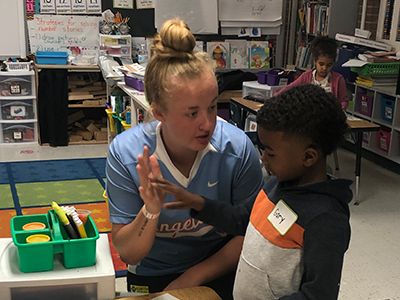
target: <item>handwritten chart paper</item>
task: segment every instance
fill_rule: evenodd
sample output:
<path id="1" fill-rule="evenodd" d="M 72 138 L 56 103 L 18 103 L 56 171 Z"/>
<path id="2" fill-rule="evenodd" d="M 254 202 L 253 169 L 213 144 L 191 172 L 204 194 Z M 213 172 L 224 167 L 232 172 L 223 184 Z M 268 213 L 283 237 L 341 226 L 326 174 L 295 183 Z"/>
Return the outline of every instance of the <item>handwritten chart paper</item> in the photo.
<path id="1" fill-rule="evenodd" d="M 34 15 L 34 19 L 27 22 L 28 23 L 29 39 L 32 52 L 41 51 L 65 51 L 69 49 L 69 47 L 77 47 L 89 49 L 97 49 L 99 46 L 99 22 L 101 17 L 88 16 L 58 15 Z"/>
<path id="2" fill-rule="evenodd" d="M 218 9 L 217 0 L 155 0 L 155 27 L 160 29 L 164 21 L 174 17 L 179 17 L 187 23 L 193 33 L 206 34 L 218 34 L 218 18 L 217 11 Z"/>
<path id="3" fill-rule="evenodd" d="M 265 21 L 272 22 L 280 20 L 282 17 L 282 10 L 283 0 L 218 0 L 219 18 L 220 21 Z"/>

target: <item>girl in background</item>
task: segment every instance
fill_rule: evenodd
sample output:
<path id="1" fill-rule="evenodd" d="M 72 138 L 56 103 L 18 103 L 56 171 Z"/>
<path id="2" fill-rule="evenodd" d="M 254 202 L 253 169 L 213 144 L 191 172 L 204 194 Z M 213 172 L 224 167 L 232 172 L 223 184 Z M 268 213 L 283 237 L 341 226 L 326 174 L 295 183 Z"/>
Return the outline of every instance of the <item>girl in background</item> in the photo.
<path id="1" fill-rule="evenodd" d="M 311 53 L 314 59 L 314 69 L 308 70 L 302 74 L 294 81 L 286 87 L 278 92 L 279 95 L 296 86 L 307 84 L 313 84 L 322 87 L 325 91 L 333 94 L 341 105 L 342 109 L 346 109 L 348 105 L 348 100 L 347 96 L 345 79 L 341 74 L 331 70 L 335 62 L 337 51 L 337 45 L 334 39 L 326 37 L 316 37 L 311 44 Z"/>

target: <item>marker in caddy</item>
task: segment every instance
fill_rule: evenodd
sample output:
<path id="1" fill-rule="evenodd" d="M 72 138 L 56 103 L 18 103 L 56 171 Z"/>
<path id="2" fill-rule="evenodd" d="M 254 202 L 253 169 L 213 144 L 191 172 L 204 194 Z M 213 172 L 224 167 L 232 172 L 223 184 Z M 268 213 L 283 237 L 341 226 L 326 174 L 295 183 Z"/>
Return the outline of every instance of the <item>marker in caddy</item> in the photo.
<path id="1" fill-rule="evenodd" d="M 73 228 L 64 211 L 59 207 L 57 203 L 53 201 L 51 205 L 53 209 L 56 213 L 59 219 L 62 223 L 68 235 L 71 239 L 78 239 L 79 237 Z"/>

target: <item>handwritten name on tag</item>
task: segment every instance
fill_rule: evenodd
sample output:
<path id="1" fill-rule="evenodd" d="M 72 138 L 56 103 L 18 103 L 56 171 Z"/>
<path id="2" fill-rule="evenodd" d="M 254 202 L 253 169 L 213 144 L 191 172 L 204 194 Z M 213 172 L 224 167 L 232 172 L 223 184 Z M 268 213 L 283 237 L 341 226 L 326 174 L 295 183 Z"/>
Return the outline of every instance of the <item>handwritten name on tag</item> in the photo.
<path id="1" fill-rule="evenodd" d="M 287 232 L 297 220 L 298 216 L 283 200 L 280 200 L 272 211 L 268 216 L 267 218 L 273 226 L 282 236 L 286 234 Z"/>

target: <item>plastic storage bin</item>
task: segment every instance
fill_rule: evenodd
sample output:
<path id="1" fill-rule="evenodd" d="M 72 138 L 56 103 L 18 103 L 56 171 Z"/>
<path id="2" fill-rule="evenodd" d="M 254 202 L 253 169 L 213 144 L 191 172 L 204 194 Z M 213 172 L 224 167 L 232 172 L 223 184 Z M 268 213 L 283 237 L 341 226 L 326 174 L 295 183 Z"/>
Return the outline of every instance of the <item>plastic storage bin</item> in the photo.
<path id="1" fill-rule="evenodd" d="M 372 108 L 373 98 L 367 95 L 362 95 L 360 99 L 360 113 L 362 114 L 370 117 L 372 114 Z"/>
<path id="2" fill-rule="evenodd" d="M 262 100 L 268 99 L 272 97 L 278 90 L 284 87 L 285 86 L 272 86 L 265 84 L 261 84 L 256 81 L 245 81 L 244 83 L 243 81 L 242 92 L 242 97 L 250 96 Z"/>
<path id="3" fill-rule="evenodd" d="M 377 133 L 377 142 L 378 148 L 386 152 L 390 151 L 389 150 L 391 139 L 391 130 L 388 128 L 381 128 Z"/>
<path id="4" fill-rule="evenodd" d="M 126 84 L 127 85 L 135 89 L 136 90 L 143 92 L 144 90 L 144 84 L 143 79 L 132 76 L 125 74 L 124 75 L 124 80 Z"/>
<path id="5" fill-rule="evenodd" d="M 18 71 L 12 71 L 14 72 L 8 71 L 10 72 L 0 72 L 0 97 L 11 97 L 30 96 L 35 96 L 34 78 L 33 74 L 34 75 L 33 71 L 26 72 Z"/>
<path id="6" fill-rule="evenodd" d="M 30 62 L 5 62 L 8 71 L 22 71 L 22 72 L 26 71 L 30 71 L 32 67 L 32 63 Z"/>
<path id="7" fill-rule="evenodd" d="M 366 116 L 371 117 L 372 113 L 373 101 L 374 96 L 372 92 L 372 94 L 366 90 L 362 89 L 360 89 L 357 94 L 357 104 L 356 111 Z"/>
<path id="8" fill-rule="evenodd" d="M 394 108 L 395 103 L 395 99 L 390 97 L 383 96 L 381 102 L 381 116 L 383 120 L 390 122 L 392 122 L 393 118 Z"/>
<path id="9" fill-rule="evenodd" d="M 3 120 L 20 120 L 35 119 L 35 114 L 34 99 L 24 99 L 26 100 L 20 99 L 22 100 L 0 100 L 0 112 L 1 110 L 0 119 Z"/>
<path id="10" fill-rule="evenodd" d="M 391 62 L 389 63 L 369 63 L 365 65 L 362 67 L 352 67 L 351 70 L 352 71 L 359 74 L 359 75 L 366 76 L 378 76 L 397 75 L 400 67 L 400 63 L 395 62 Z"/>
<path id="11" fill-rule="evenodd" d="M 19 268 L 21 272 L 35 272 L 52 270 L 54 267 L 54 258 L 55 254 L 61 254 L 62 258 L 62 262 L 65 268 L 73 268 L 91 266 L 96 264 L 96 241 L 99 237 L 98 230 L 93 220 L 89 215 L 85 225 L 85 229 L 88 236 L 87 238 L 73 239 L 68 239 L 68 236 L 59 220 L 52 209 L 46 214 L 16 216 L 11 219 L 10 226 L 13 241 L 18 251 Z M 50 241 L 37 243 L 27 243 L 26 238 L 34 234 L 44 234 L 50 236 Z M 41 222 L 45 224 L 46 228 L 39 230 L 22 230 L 23 225 L 32 222 Z"/>
<path id="12" fill-rule="evenodd" d="M 108 35 L 100 34 L 100 49 L 101 53 L 102 51 L 106 54 L 111 56 L 122 57 L 131 57 L 132 50 L 131 41 L 132 37 L 129 35 Z"/>
<path id="13" fill-rule="evenodd" d="M 50 64 L 63 65 L 68 64 L 68 54 L 69 53 L 60 51 L 61 52 L 43 51 L 37 51 L 35 55 L 36 57 L 36 63 L 39 64 Z"/>
<path id="14" fill-rule="evenodd" d="M 35 142 L 36 140 L 35 122 L 30 122 L 28 123 L 4 123 L 0 124 L 2 130 L 2 134 L 3 138 L 0 142 L 7 143 L 31 142 Z"/>
<path id="15" fill-rule="evenodd" d="M 266 84 L 270 86 L 276 86 L 280 85 L 287 84 L 289 78 L 281 76 L 280 73 L 284 73 L 284 69 L 274 68 L 267 71 L 262 71 L 257 73 L 257 82 L 261 84 Z"/>

